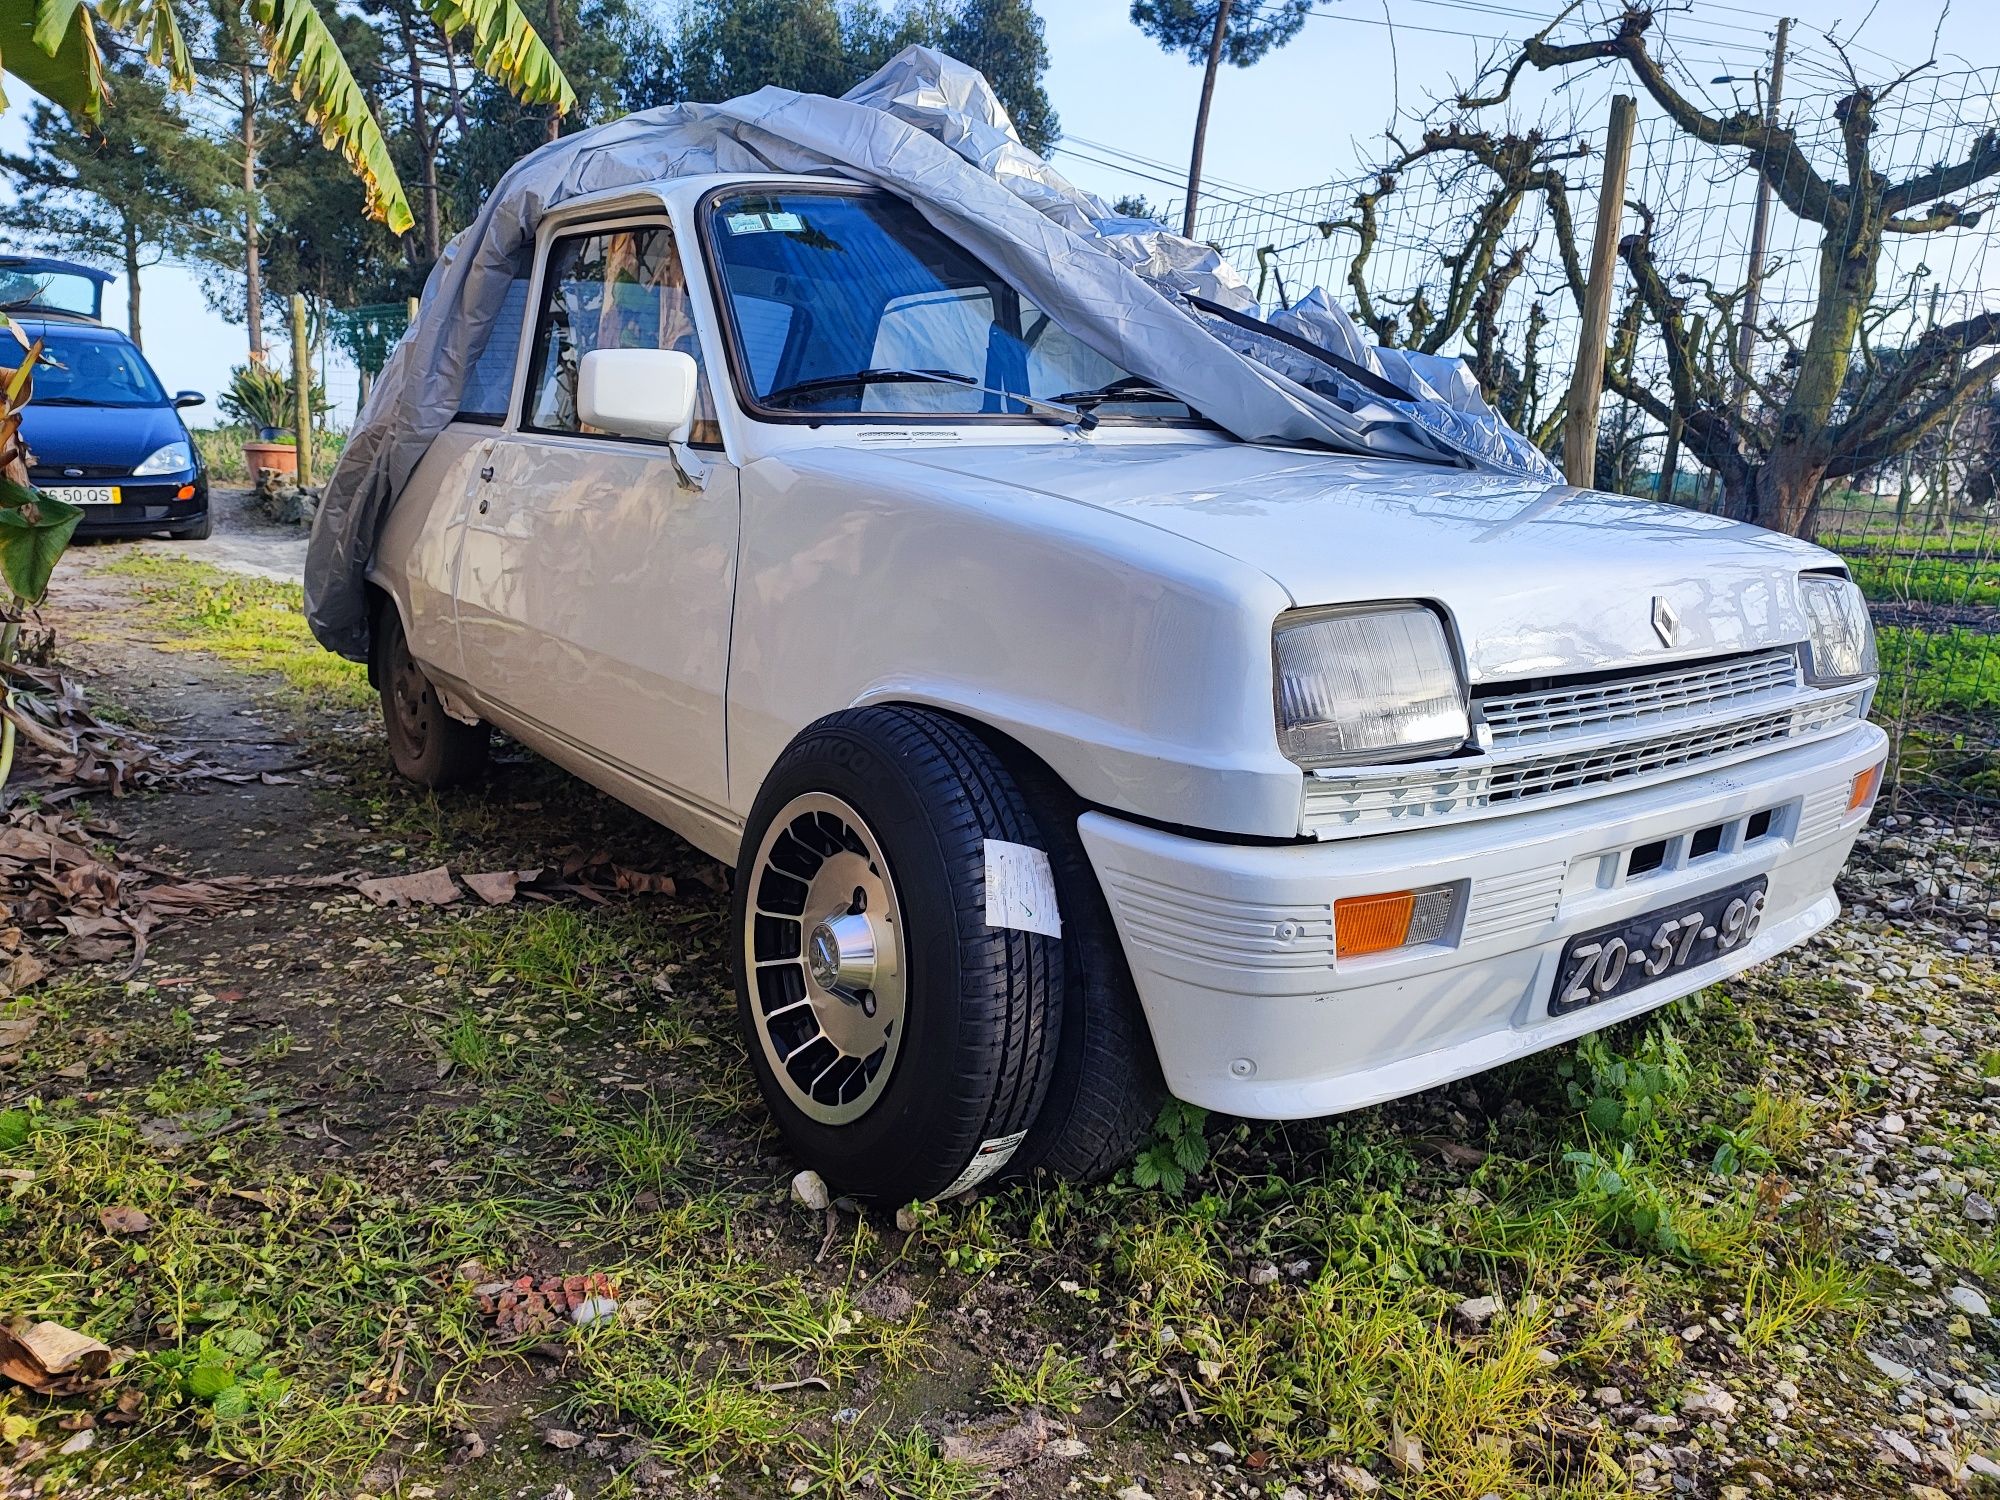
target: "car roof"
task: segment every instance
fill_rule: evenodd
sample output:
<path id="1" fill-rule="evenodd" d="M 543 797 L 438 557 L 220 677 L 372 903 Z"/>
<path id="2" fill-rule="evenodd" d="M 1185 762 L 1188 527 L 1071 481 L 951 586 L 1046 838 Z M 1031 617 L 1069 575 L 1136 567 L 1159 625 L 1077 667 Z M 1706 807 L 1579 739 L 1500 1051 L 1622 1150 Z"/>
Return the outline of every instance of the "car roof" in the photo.
<path id="1" fill-rule="evenodd" d="M 587 215 L 598 208 L 638 197 L 653 197 L 665 201 L 696 198 L 719 186 L 788 187 L 869 186 L 856 178 L 836 171 L 805 173 L 764 173 L 739 171 L 693 174 L 644 180 L 603 189 L 564 200 L 549 216 L 566 220 Z"/>
<path id="2" fill-rule="evenodd" d="M 51 333 L 81 336 L 103 342 L 131 343 L 129 336 L 122 331 L 83 315 L 38 310 L 32 314 L 10 315 L 9 319 L 32 338 Z"/>

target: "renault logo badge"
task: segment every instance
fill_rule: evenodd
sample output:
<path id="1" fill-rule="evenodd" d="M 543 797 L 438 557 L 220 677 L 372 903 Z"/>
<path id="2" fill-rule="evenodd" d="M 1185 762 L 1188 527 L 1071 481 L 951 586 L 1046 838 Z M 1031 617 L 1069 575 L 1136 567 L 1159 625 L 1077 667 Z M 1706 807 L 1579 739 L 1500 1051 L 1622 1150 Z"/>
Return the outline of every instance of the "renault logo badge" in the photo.
<path id="1" fill-rule="evenodd" d="M 1677 638 L 1680 621 L 1679 613 L 1664 596 L 1654 596 L 1652 603 L 1651 622 L 1664 647 L 1673 647 Z"/>

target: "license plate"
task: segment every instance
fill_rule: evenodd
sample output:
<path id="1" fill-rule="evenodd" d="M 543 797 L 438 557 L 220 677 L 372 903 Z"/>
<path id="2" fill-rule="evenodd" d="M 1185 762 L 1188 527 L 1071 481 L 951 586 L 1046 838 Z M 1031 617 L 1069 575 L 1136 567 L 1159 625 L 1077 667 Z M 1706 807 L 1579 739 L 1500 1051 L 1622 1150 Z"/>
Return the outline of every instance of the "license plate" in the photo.
<path id="1" fill-rule="evenodd" d="M 109 485 L 88 486 L 43 486 L 44 491 L 52 497 L 76 505 L 115 505 L 121 503 L 121 487 Z"/>
<path id="2" fill-rule="evenodd" d="M 1756 936 L 1765 908 L 1767 880 L 1762 876 L 1570 939 L 1563 952 L 1548 1013 L 1560 1015 L 1617 998 L 1735 951 Z"/>

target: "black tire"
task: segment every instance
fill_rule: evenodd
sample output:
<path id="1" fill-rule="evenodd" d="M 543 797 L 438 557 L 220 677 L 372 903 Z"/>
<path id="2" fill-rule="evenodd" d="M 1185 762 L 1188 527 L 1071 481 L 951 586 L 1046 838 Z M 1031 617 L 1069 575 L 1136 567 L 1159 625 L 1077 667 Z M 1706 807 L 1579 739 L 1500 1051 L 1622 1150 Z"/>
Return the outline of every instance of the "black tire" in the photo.
<path id="1" fill-rule="evenodd" d="M 1167 1094 L 1155 1047 L 1114 924 L 1075 824 L 1084 807 L 1062 781 L 1033 759 L 1017 752 L 1007 762 L 1035 809 L 1045 835 L 1063 921 L 1065 993 L 1056 1067 L 1039 1117 L 1009 1165 L 1008 1176 L 1017 1178 L 1040 1170 L 1085 1183 L 1105 1179 L 1130 1161 L 1147 1141 Z"/>
<path id="2" fill-rule="evenodd" d="M 1006 1165 L 1007 1143 L 1032 1127 L 1054 1068 L 1063 993 L 1063 943 L 1049 936 L 986 924 L 986 839 L 1046 848 L 1027 801 L 991 749 L 959 723 L 918 709 L 878 707 L 840 712 L 810 726 L 782 755 L 760 791 L 747 825 L 732 905 L 739 1019 L 760 1089 L 791 1151 L 839 1192 L 888 1203 L 932 1198 L 961 1189 Z M 772 868 L 763 871 L 759 854 L 780 815 L 801 798 L 835 798 L 859 815 L 886 863 L 899 916 L 904 1019 L 886 1082 L 858 1118 L 831 1124 L 809 1114 L 781 1082 L 764 1042 L 778 1027 L 761 1016 L 787 1000 L 769 962 L 753 966 L 750 947 L 759 942 L 759 957 L 803 950 L 804 919 L 773 948 L 770 922 L 755 927 L 756 909 L 782 907 L 784 874 L 776 858 L 788 830 L 812 829 L 796 815 L 774 836 Z"/>
<path id="3" fill-rule="evenodd" d="M 213 533 L 213 512 L 209 509 L 195 523 L 168 532 L 172 538 L 183 540 L 209 540 Z"/>
<path id="4" fill-rule="evenodd" d="M 447 714 L 437 694 L 410 653 L 398 612 L 391 606 L 383 609 L 378 620 L 376 674 L 392 762 L 400 776 L 429 789 L 442 789 L 470 782 L 483 774 L 489 758 L 490 729 L 486 724 L 467 725 Z"/>

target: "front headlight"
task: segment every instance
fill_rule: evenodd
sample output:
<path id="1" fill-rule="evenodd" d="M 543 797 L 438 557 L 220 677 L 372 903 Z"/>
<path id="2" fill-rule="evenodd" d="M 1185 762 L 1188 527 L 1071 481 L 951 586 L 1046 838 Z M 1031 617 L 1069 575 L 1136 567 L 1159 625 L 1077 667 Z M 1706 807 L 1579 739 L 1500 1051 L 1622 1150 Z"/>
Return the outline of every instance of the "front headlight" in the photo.
<path id="1" fill-rule="evenodd" d="M 132 470 L 134 477 L 156 476 L 184 471 L 193 467 L 193 459 L 190 445 L 185 442 L 175 442 L 158 448 Z"/>
<path id="2" fill-rule="evenodd" d="M 1281 618 L 1274 632 L 1278 737 L 1283 754 L 1303 767 L 1405 760 L 1457 750 L 1470 734 L 1466 695 L 1441 618 L 1432 609 L 1413 604 L 1302 611 Z"/>
<path id="3" fill-rule="evenodd" d="M 1876 675 L 1878 667 L 1875 634 L 1866 603 L 1858 587 L 1846 577 L 1833 574 L 1805 574 L 1799 579 L 1800 598 L 1808 623 L 1806 679 L 1813 686 L 1841 685 Z"/>

